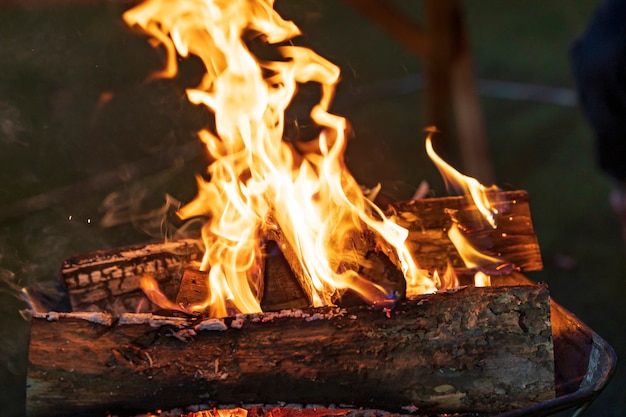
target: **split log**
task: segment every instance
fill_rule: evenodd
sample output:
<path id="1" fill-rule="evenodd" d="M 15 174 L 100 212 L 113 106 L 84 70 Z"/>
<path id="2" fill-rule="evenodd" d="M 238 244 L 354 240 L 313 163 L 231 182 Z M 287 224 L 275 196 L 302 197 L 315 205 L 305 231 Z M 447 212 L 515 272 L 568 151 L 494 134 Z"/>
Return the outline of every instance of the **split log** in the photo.
<path id="1" fill-rule="evenodd" d="M 458 274 L 467 273 L 463 261 L 447 235 L 447 231 L 455 218 L 469 242 L 482 252 L 502 258 L 521 271 L 537 271 L 543 268 L 541 253 L 531 218 L 528 195 L 524 190 L 493 193 L 494 207 L 499 211 L 495 218 L 498 227 L 494 229 L 485 224 L 475 205 L 468 204 L 467 197 L 430 198 L 392 203 L 386 208 L 387 213 L 393 216 L 395 222 L 409 230 L 408 246 L 422 268 L 430 270 L 444 270 L 449 260 Z"/>
<path id="2" fill-rule="evenodd" d="M 200 258 L 202 254 L 195 240 L 183 239 L 174 241 L 153 243 L 84 254 L 69 258 L 63 262 L 57 278 L 68 295 L 73 311 L 90 312 L 109 312 L 115 314 L 123 312 L 150 312 L 158 309 L 146 297 L 139 284 L 140 278 L 145 274 L 149 274 L 156 279 L 164 293 L 173 299 L 178 291 L 183 271 Z"/>
<path id="3" fill-rule="evenodd" d="M 263 311 L 277 311 L 285 309 L 299 309 L 311 306 L 310 299 L 296 278 L 287 260 L 275 241 L 268 241 L 265 246 L 265 289 L 261 304 Z M 181 289 L 184 283 L 185 282 L 181 282 Z"/>
<path id="4" fill-rule="evenodd" d="M 183 404 L 216 403 L 228 404 L 285 402 L 290 403 L 343 404 L 392 410 L 409 404 L 425 412 L 499 412 L 538 403 L 554 397 L 554 363 L 547 287 L 537 286 L 465 288 L 402 302 L 391 313 L 362 306 L 358 307 L 297 310 L 207 320 L 156 316 L 151 314 L 123 314 L 117 318 L 105 313 L 52 313 L 35 315 L 32 324 L 28 374 L 27 413 L 30 417 L 73 415 L 102 415 L 106 412 L 125 414 L 157 409 L 171 409 Z"/>
<path id="5" fill-rule="evenodd" d="M 363 224 L 362 230 L 354 230 L 345 242 L 340 250 L 349 255 L 332 266 L 335 271 L 356 271 L 361 278 L 378 285 L 395 294 L 397 299 L 404 297 L 406 290 L 406 281 L 397 254 L 390 244 L 374 231 L 370 230 Z M 275 242 L 294 277 L 307 298 L 309 307 L 313 304 L 315 290 L 312 285 L 313 281 L 302 264 L 298 255 L 279 226 L 265 229 L 264 234 L 268 240 Z M 361 301 L 357 295 L 349 291 L 337 291 L 333 296 L 333 303 L 341 305 L 353 304 Z M 282 281 L 290 281 L 287 276 Z"/>
<path id="6" fill-rule="evenodd" d="M 293 309 L 311 307 L 310 297 L 305 292 L 295 276 L 289 264 L 274 241 L 268 241 L 264 246 L 265 262 L 261 269 L 264 274 L 264 287 L 261 299 L 261 307 L 263 311 L 277 311 L 285 309 Z M 190 269 L 186 269 L 183 273 L 175 301 L 178 305 L 187 306 L 203 302 L 210 295 L 207 285 L 206 272 Z"/>

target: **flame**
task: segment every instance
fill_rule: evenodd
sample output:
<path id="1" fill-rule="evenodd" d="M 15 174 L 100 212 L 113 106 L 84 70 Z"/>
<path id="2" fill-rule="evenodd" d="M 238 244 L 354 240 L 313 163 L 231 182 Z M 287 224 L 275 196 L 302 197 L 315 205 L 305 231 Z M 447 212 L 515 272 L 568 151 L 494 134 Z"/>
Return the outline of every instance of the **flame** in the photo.
<path id="1" fill-rule="evenodd" d="M 432 134 L 437 131 L 433 126 L 426 129 L 428 134 L 426 141 L 426 152 L 435 164 L 446 182 L 446 187 L 451 188 L 458 193 L 470 196 L 480 213 L 493 229 L 497 228 L 495 217 L 499 212 L 492 204 L 489 198 L 490 195 L 499 190 L 497 186 L 486 187 L 480 183 L 477 179 L 463 175 L 456 170 L 435 153 L 432 143 Z"/>
<path id="2" fill-rule="evenodd" d="M 426 152 L 439 170 L 446 183 L 448 189 L 452 188 L 458 193 L 468 196 L 484 219 L 493 229 L 497 229 L 496 217 L 499 211 L 492 203 L 490 197 L 500 190 L 497 186 L 485 187 L 477 179 L 463 175 L 443 160 L 434 150 L 432 143 L 432 134 L 437 131 L 433 126 L 426 129 L 428 134 L 426 140 Z M 448 236 L 454 245 L 467 268 L 475 271 L 474 281 L 476 286 L 490 286 L 490 278 L 489 271 L 500 271 L 510 267 L 509 263 L 499 257 L 486 254 L 474 247 L 468 240 L 458 226 L 457 220 L 453 218 L 452 224 L 448 231 Z"/>
<path id="3" fill-rule="evenodd" d="M 486 271 L 502 269 L 510 264 L 499 257 L 488 255 L 480 251 L 471 244 L 460 230 L 457 224 L 453 222 L 448 231 L 448 236 L 457 250 L 466 267 L 475 271 L 474 281 L 476 286 L 490 286 L 490 277 Z"/>
<path id="4" fill-rule="evenodd" d="M 215 318 L 237 313 L 254 313 L 262 311 L 259 300 L 262 290 L 263 232 L 278 230 L 297 257 L 313 306 L 331 305 L 338 290 L 351 289 L 372 304 L 387 305 L 395 298 L 394 290 L 360 276 L 357 269 L 345 265 L 363 265 L 366 261 L 350 245 L 354 236 L 366 230 L 374 232 L 390 245 L 406 279 L 406 296 L 412 296 L 458 286 L 458 280 L 451 265 L 441 275 L 435 270 L 433 276 L 418 267 L 405 243 L 409 231 L 387 218 L 364 194 L 362 189 L 348 171 L 343 158 L 347 142 L 348 123 L 344 118 L 331 113 L 330 108 L 340 76 L 339 68 L 309 49 L 287 44 L 301 33 L 293 22 L 285 20 L 273 8 L 273 0 L 148 0 L 123 14 L 127 25 L 139 28 L 151 36 L 152 45 L 164 47 L 167 60 L 165 67 L 152 77 L 175 77 L 178 59 L 194 55 L 203 62 L 205 73 L 199 85 L 186 91 L 191 103 L 204 106 L 215 115 L 215 128 L 200 130 L 198 134 L 213 162 L 207 167 L 208 181 L 198 175 L 196 197 L 177 212 L 182 219 L 207 218 L 201 230 L 205 252 L 198 268 L 206 273 L 208 298 L 195 306 L 178 306 L 162 294 L 153 279 L 144 276 L 142 283 L 145 292 L 158 306 L 187 312 L 206 311 Z M 321 128 L 318 137 L 304 145 L 283 140 L 286 111 L 301 84 L 314 83 L 320 85 L 320 100 L 311 108 L 310 117 Z M 470 196 L 488 223 L 495 229 L 497 212 L 488 198 L 498 187 L 485 188 L 475 179 L 459 174 L 434 152 L 431 139 L 434 129 L 430 127 L 426 143 L 427 152 L 451 187 Z M 469 246 L 460 230 L 453 224 L 448 233 L 467 266 L 477 271 L 477 285 L 488 285 L 489 267 L 504 264 L 501 259 L 483 254 Z M 281 57 L 277 60 L 258 59 L 247 46 L 253 42 L 263 42 Z"/>
<path id="5" fill-rule="evenodd" d="M 283 19 L 273 8 L 273 0 L 149 0 L 124 13 L 126 24 L 141 28 L 151 36 L 155 44 L 162 45 L 167 53 L 167 66 L 154 77 L 173 77 L 177 71 L 177 59 L 192 54 L 200 58 L 206 71 L 200 85 L 187 91 L 188 100 L 211 109 L 215 116 L 215 131 L 202 130 L 199 135 L 214 162 L 208 167 L 209 181 L 198 177 L 198 193 L 194 200 L 178 211 L 182 220 L 204 215 L 209 219 L 201 230 L 206 250 L 199 269 L 206 271 L 210 296 L 204 305 L 216 318 L 234 312 L 251 313 L 261 311 L 258 299 L 258 263 L 261 258 L 260 231 L 279 227 L 290 245 L 296 252 L 302 267 L 314 290 L 312 303 L 316 306 L 332 304 L 331 297 L 339 289 L 350 288 L 372 303 L 392 297 L 389 289 L 362 278 L 353 270 L 342 271 L 339 263 L 356 255 L 348 249 L 351 236 L 366 228 L 379 234 L 395 248 L 410 292 L 432 292 L 436 290 L 434 282 L 417 267 L 404 243 L 408 234 L 407 230 L 386 219 L 382 212 L 367 199 L 345 165 L 343 156 L 346 145 L 347 120 L 329 112 L 340 73 L 336 66 L 309 49 L 293 46 L 277 46 L 300 34 L 294 23 Z M 321 92 L 320 101 L 311 109 L 310 118 L 322 128 L 313 151 L 304 152 L 283 140 L 284 114 L 301 83 L 318 82 Z M 275 48 L 282 58 L 278 61 L 259 60 L 251 53 L 245 41 L 252 34 Z"/>
<path id="6" fill-rule="evenodd" d="M 434 271 L 433 276 L 436 285 L 438 289 L 446 289 L 455 288 L 459 286 L 459 281 L 457 276 L 451 263 L 448 261 L 446 269 L 441 276 L 437 270 Z"/>

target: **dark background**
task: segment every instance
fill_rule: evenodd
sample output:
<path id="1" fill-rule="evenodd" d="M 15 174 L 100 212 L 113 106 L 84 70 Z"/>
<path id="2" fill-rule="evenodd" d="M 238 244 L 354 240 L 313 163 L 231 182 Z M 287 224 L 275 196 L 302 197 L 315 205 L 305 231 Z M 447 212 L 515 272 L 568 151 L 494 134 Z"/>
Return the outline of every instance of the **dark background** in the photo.
<path id="1" fill-rule="evenodd" d="M 28 324 L 19 313 L 27 307 L 17 296 L 17 289 L 26 286 L 49 286 L 62 260 L 71 255 L 146 241 L 174 231 L 175 220 L 163 226 L 160 208 L 166 203 L 165 193 L 184 203 L 195 194 L 194 173 L 201 171 L 206 163 L 199 154 L 194 131 L 210 122 L 210 116 L 187 102 L 183 90 L 197 79 L 198 64 L 193 59 L 181 63 L 182 76 L 174 80 L 146 83 L 146 76 L 161 65 L 162 55 L 148 46 L 144 38 L 126 28 L 120 19 L 124 6 L 105 1 L 95 5 L 23 6 L 0 6 L 0 279 L 0 401 L 3 416 L 18 416 L 23 413 Z M 608 204 L 609 182 L 595 166 L 592 134 L 575 101 L 567 54 L 572 41 L 581 33 L 597 1 L 508 2 L 485 0 L 465 3 L 465 15 L 478 80 L 506 81 L 494 90 L 485 90 L 481 97 L 496 183 L 504 189 L 527 189 L 545 264 L 544 271 L 528 274 L 534 280 L 548 282 L 553 297 L 607 340 L 621 356 L 626 354 L 623 298 L 626 293 L 624 248 L 617 221 Z M 420 73 L 422 66 L 416 58 L 342 2 L 327 0 L 277 1 L 283 17 L 295 20 L 304 32 L 301 41 L 341 67 L 343 76 L 335 111 L 351 120 L 355 133 L 345 158 L 358 181 L 369 186 L 381 182 L 385 191 L 397 198 L 408 198 L 421 180 L 428 180 L 436 196 L 446 194 L 441 180 L 423 151 L 423 95 L 418 88 L 391 89 L 387 83 Z M 625 373 L 619 366 L 615 377 L 586 414 L 592 416 L 621 416 L 626 413 Z M 422 20 L 422 2 L 396 2 L 417 21 Z M 531 100 L 525 96 L 535 85 L 561 88 Z M 459 156 L 452 148 L 443 157 L 458 166 Z M 521 90 L 509 83 L 525 83 Z"/>

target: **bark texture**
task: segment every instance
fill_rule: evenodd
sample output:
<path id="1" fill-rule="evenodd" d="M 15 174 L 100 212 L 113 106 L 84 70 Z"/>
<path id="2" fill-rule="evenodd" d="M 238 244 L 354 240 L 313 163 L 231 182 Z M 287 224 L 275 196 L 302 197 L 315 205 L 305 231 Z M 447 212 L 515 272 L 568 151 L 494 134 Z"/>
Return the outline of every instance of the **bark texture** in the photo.
<path id="1" fill-rule="evenodd" d="M 123 414 L 208 402 L 226 404 L 257 403 L 352 404 L 358 407 L 392 409 L 411 404 L 426 412 L 500 412 L 542 402 L 555 396 L 554 363 L 548 292 L 544 285 L 506 287 L 466 288 L 402 302 L 392 312 L 362 307 L 293 310 L 223 319 L 213 319 L 162 317 L 149 314 L 124 314 L 116 318 L 106 313 L 49 313 L 33 318 L 29 356 L 27 411 L 28 416 L 100 415 L 104 412 Z"/>

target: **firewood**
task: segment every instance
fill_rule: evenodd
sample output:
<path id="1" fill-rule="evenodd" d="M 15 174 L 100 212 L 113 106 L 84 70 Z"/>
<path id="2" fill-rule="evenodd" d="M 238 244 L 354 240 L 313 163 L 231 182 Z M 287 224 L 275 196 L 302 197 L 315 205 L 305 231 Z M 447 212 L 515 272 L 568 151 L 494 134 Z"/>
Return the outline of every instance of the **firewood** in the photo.
<path id="1" fill-rule="evenodd" d="M 158 307 L 153 305 L 146 297 L 140 287 L 139 282 L 143 274 L 150 274 L 161 285 L 161 289 L 165 294 L 173 299 L 178 291 L 183 270 L 201 257 L 201 251 L 193 239 L 183 239 L 170 242 L 159 242 L 79 255 L 65 260 L 62 265 L 57 277 L 68 296 L 73 311 L 85 311 L 118 313 L 123 312 L 143 312 L 156 311 Z"/>
<path id="2" fill-rule="evenodd" d="M 464 264 L 455 247 L 448 237 L 447 232 L 454 219 L 463 228 L 465 236 L 476 248 L 489 255 L 497 256 L 512 264 L 515 269 L 527 272 L 541 270 L 543 265 L 539 246 L 532 222 L 528 195 L 524 190 L 493 193 L 494 205 L 498 212 L 495 217 L 497 225 L 496 230 L 486 225 L 476 207 L 468 202 L 466 197 L 425 198 L 420 200 L 393 202 L 386 209 L 396 222 L 409 230 L 408 245 L 421 267 L 430 270 L 445 269 L 449 260 L 458 274 L 466 273 Z"/>
<path id="3" fill-rule="evenodd" d="M 310 307 L 310 299 L 304 291 L 302 287 L 293 273 L 290 266 L 282 252 L 275 241 L 268 241 L 265 246 L 265 289 L 261 304 L 263 311 L 278 311 L 284 309 L 295 309 Z M 181 283 L 181 289 L 184 283 L 184 279 Z"/>
<path id="4" fill-rule="evenodd" d="M 343 261 L 334 267 L 336 271 L 344 271 L 349 270 L 358 272 L 359 276 L 369 281 L 379 285 L 396 294 L 396 298 L 403 298 L 406 288 L 406 281 L 401 269 L 399 258 L 389 243 L 380 236 L 364 226 L 359 230 L 354 230 L 350 237 L 344 244 L 345 253 L 350 253 L 350 261 Z M 281 252 L 292 273 L 308 300 L 308 306 L 313 305 L 314 294 L 315 290 L 312 286 L 310 278 L 300 262 L 298 255 L 291 246 L 280 227 L 273 227 L 263 231 L 266 238 L 274 242 Z M 353 304 L 360 301 L 358 296 L 350 291 L 338 290 L 333 297 L 333 303 L 342 305 Z"/>
<path id="5" fill-rule="evenodd" d="M 234 404 L 249 403 L 286 403 L 343 404 L 392 410 L 409 404 L 425 412 L 498 412 L 538 403 L 554 397 L 554 364 L 548 292 L 544 285 L 476 288 L 468 287 L 401 302 L 391 312 L 361 306 L 295 310 L 216 319 L 165 317 L 148 314 L 125 314 L 115 317 L 108 313 L 58 313 L 36 314 L 32 321 L 27 388 L 27 415 L 33 417 L 72 415 L 102 415 L 106 412 L 125 414 L 202 403 Z"/>
<path id="6" fill-rule="evenodd" d="M 471 275 L 446 233 L 454 219 L 462 227 L 468 240 L 485 253 L 498 256 L 520 271 L 542 270 L 542 260 L 530 213 L 528 195 L 523 190 L 495 194 L 496 201 L 498 228 L 485 227 L 475 207 L 469 204 L 464 197 L 445 197 L 393 203 L 385 209 L 402 226 L 409 230 L 408 244 L 421 268 L 445 270 L 449 261 L 459 275 Z M 95 311 L 114 312 L 155 311 L 159 309 L 147 300 L 139 286 L 139 280 L 144 273 L 153 274 L 161 286 L 161 290 L 171 299 L 175 299 L 184 269 L 189 269 L 193 261 L 201 257 L 200 248 L 190 239 L 177 241 L 150 244 L 80 255 L 64 261 L 59 276 L 68 293 L 73 311 Z M 271 290 L 262 302 L 265 306 L 264 310 L 303 307 L 303 295 L 308 301 L 306 305 L 312 305 L 313 290 L 294 252 L 279 229 L 264 230 L 266 242 L 265 287 L 287 287 L 287 292 L 281 295 Z M 357 270 L 362 276 L 396 290 L 400 296 L 404 293 L 403 281 L 397 259 L 386 242 L 369 231 L 356 232 L 350 244 L 367 262 L 362 265 L 343 265 Z M 350 300 L 344 295 L 344 304 L 350 304 Z"/>
<path id="7" fill-rule="evenodd" d="M 261 304 L 263 311 L 276 311 L 284 309 L 290 309 L 305 308 L 311 306 L 311 295 L 306 293 L 301 285 L 282 252 L 275 241 L 271 240 L 264 243 L 264 264 L 262 270 L 264 274 L 264 286 Z M 176 298 L 175 303 L 185 307 L 202 303 L 209 295 L 206 277 L 207 273 L 193 269 L 186 269 L 183 273 Z"/>

